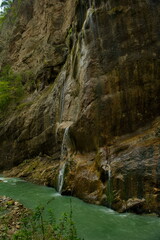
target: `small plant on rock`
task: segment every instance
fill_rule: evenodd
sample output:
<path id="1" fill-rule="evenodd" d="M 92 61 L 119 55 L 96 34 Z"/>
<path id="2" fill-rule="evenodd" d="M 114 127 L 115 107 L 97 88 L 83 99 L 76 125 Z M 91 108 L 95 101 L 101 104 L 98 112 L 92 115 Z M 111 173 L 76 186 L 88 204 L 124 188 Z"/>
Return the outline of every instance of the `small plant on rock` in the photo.
<path id="1" fill-rule="evenodd" d="M 57 221 L 53 212 L 51 210 L 48 214 L 48 218 L 46 217 L 45 216 L 44 207 L 38 207 L 38 208 L 26 217 L 22 219 L 21 225 L 21 229 L 16 233 L 13 235 L 12 240 L 64 240 L 81 240 L 77 235 L 76 229 L 74 223 L 72 219 L 72 209 L 69 215 L 68 216 L 65 212 L 62 217 Z"/>
<path id="2" fill-rule="evenodd" d="M 9 66 L 7 66 L 1 71 L 0 76 L 0 112 L 4 111 L 8 106 L 10 102 L 15 102 L 22 96 L 23 92 L 22 84 L 21 79 L 21 75 L 14 73 Z"/>

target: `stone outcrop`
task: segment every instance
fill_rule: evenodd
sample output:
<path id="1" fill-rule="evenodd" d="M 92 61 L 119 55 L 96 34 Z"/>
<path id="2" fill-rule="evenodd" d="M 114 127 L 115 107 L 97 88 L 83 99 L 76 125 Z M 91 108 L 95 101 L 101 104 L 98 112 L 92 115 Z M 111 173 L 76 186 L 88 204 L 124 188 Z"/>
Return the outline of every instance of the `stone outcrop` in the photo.
<path id="1" fill-rule="evenodd" d="M 56 163 L 54 177 L 58 176 L 57 162 L 67 162 L 66 166 L 63 193 L 77 196 L 89 202 L 106 205 L 119 211 L 152 212 L 160 213 L 160 122 L 159 118 L 160 100 L 160 81 L 159 77 L 160 65 L 158 53 L 160 46 L 159 28 L 160 2 L 155 0 L 129 1 L 104 0 L 100 1 L 66 0 L 60 1 L 42 0 L 24 1 L 18 11 L 17 19 L 12 26 L 6 21 L 7 32 L 3 27 L 1 31 L 2 42 L 0 66 L 5 65 L 7 61 L 16 72 L 22 73 L 25 88 L 28 93 L 16 110 L 9 116 L 4 118 L 0 126 L 0 165 L 2 170 L 17 165 L 25 160 L 47 155 Z"/>

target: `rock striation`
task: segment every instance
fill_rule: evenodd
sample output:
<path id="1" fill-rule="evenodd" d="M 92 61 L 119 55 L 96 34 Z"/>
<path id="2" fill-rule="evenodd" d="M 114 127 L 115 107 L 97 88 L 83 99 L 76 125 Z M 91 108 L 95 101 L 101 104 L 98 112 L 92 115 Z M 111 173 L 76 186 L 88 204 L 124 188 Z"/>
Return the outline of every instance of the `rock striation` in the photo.
<path id="1" fill-rule="evenodd" d="M 58 175 L 57 163 L 66 162 L 64 183 L 62 193 L 71 194 L 92 203 L 101 204 L 111 207 L 117 211 L 150 212 L 160 213 L 160 96 L 160 81 L 159 77 L 160 69 L 159 51 L 160 45 L 159 29 L 160 25 L 160 2 L 155 0 L 128 1 L 104 0 L 60 0 L 53 1 L 49 0 L 24 0 L 18 8 L 16 19 L 12 25 L 10 23 L 13 17 L 11 12 L 1 30 L 0 68 L 9 63 L 14 71 L 22 74 L 24 87 L 27 93 L 22 102 L 13 112 L 2 119 L 0 127 L 0 169 L 9 169 L 28 159 L 35 160 L 39 155 L 41 159 L 48 157 L 55 163 L 54 174 L 55 179 Z M 64 135 L 67 128 L 67 134 L 64 140 Z M 56 186 L 56 179 L 52 185 Z"/>

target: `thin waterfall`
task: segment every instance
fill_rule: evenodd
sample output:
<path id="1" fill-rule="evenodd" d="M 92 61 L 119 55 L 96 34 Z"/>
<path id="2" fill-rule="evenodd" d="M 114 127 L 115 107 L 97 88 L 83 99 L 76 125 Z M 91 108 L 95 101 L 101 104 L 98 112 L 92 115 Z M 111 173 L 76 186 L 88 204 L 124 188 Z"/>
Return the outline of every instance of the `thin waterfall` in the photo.
<path id="1" fill-rule="evenodd" d="M 63 119 L 63 114 L 64 110 L 65 98 L 64 100 L 65 96 L 65 85 L 66 73 L 65 71 L 62 75 L 62 84 L 60 96 L 60 113 L 59 122 L 61 123 Z"/>
<path id="2" fill-rule="evenodd" d="M 64 108 L 64 94 L 65 90 L 64 83 L 63 81 L 61 92 L 60 101 L 60 124 L 62 121 L 63 114 Z"/>
<path id="3" fill-rule="evenodd" d="M 62 191 L 64 180 L 65 173 L 66 163 L 64 163 L 61 167 L 59 171 L 58 180 L 58 187 L 57 185 L 58 189 L 58 192 L 61 193 Z"/>
<path id="4" fill-rule="evenodd" d="M 64 157 L 67 151 L 67 143 L 69 136 L 68 131 L 69 133 L 69 127 L 66 127 L 64 131 L 62 142 L 61 149 L 61 156 L 60 160 L 63 161 L 64 159 Z"/>
<path id="5" fill-rule="evenodd" d="M 61 160 L 60 168 L 58 176 L 58 181 L 57 188 L 59 193 L 63 192 L 62 191 L 63 186 L 64 182 L 65 172 L 66 167 L 66 163 L 65 159 L 67 152 L 67 142 L 69 138 L 69 133 L 68 135 L 69 129 L 69 127 L 66 127 L 64 132 L 63 137 L 61 148 L 61 153 L 60 162 Z"/>
<path id="6" fill-rule="evenodd" d="M 111 167 L 108 163 L 108 181 L 110 181 L 111 177 Z"/>
<path id="7" fill-rule="evenodd" d="M 111 207 L 112 202 L 113 198 L 113 196 L 111 195 L 113 195 L 112 191 L 111 180 L 111 167 L 109 163 L 108 166 L 108 175 L 107 190 L 107 195 L 109 207 Z"/>
<path id="8" fill-rule="evenodd" d="M 90 29 L 91 27 L 91 32 L 93 36 L 93 40 L 96 47 L 97 41 L 97 39 L 99 35 L 98 31 L 98 27 L 97 20 L 95 23 L 96 17 L 94 20 L 93 15 L 95 15 L 95 13 L 94 2 L 93 4 L 91 0 L 89 2 L 89 10 L 88 8 L 86 19 L 89 19 Z"/>

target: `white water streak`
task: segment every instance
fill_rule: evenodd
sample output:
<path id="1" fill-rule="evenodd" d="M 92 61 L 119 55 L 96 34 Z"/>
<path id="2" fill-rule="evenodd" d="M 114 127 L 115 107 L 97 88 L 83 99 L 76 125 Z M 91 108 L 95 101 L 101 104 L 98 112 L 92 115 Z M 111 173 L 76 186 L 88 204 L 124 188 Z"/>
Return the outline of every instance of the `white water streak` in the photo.
<path id="1" fill-rule="evenodd" d="M 60 116 L 59 121 L 61 124 L 63 117 L 64 108 L 65 100 L 65 84 L 66 76 L 66 72 L 65 72 L 63 73 L 62 74 L 62 84 L 60 96 Z"/>
<path id="2" fill-rule="evenodd" d="M 111 167 L 109 163 L 108 166 L 108 188 L 107 186 L 108 190 L 109 203 L 109 207 L 111 207 L 112 196 L 111 187 Z"/>
<path id="3" fill-rule="evenodd" d="M 59 193 L 61 193 L 63 188 L 65 174 L 66 164 L 65 160 L 65 156 L 67 153 L 67 141 L 69 137 L 68 133 L 69 131 L 69 127 L 65 128 L 65 129 L 62 142 L 61 149 L 61 155 L 60 160 L 62 163 L 60 166 L 60 168 L 58 176 L 58 184 L 57 188 Z"/>
<path id="4" fill-rule="evenodd" d="M 108 179 L 109 182 L 111 178 L 111 168 L 109 164 L 108 165 L 108 177 L 109 181 Z"/>
<path id="5" fill-rule="evenodd" d="M 64 182 L 64 178 L 65 174 L 66 163 L 64 163 L 61 167 L 59 171 L 58 180 L 58 192 L 61 193 L 62 191 L 63 186 Z"/>

